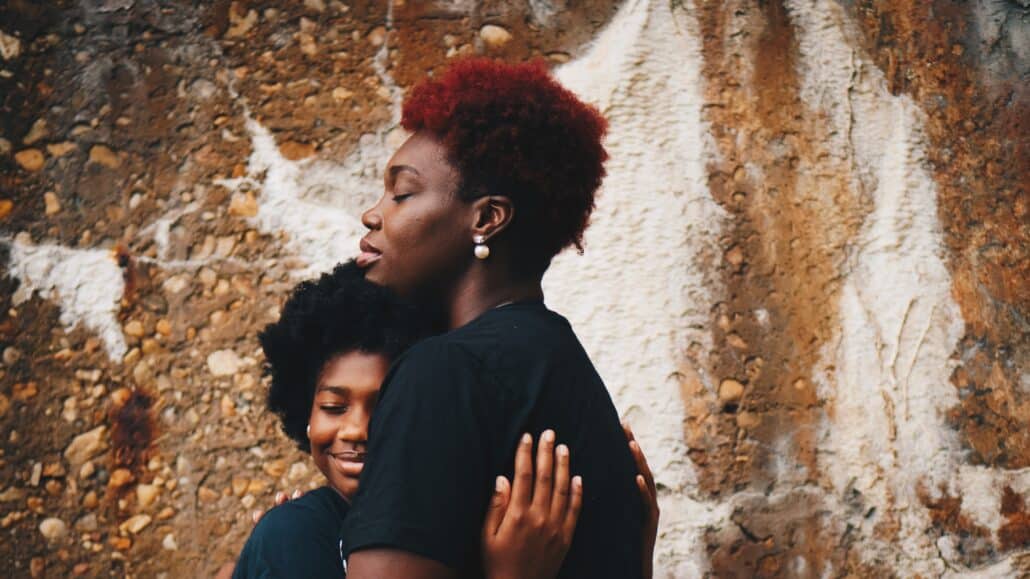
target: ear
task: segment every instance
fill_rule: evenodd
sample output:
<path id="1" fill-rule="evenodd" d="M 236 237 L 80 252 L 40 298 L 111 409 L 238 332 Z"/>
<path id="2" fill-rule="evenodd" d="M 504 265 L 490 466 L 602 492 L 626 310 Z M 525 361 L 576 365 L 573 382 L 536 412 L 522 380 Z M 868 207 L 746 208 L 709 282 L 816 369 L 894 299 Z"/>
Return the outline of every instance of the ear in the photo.
<path id="1" fill-rule="evenodd" d="M 474 221 L 471 232 L 473 236 L 480 235 L 488 241 L 507 228 L 513 220 L 515 210 L 510 198 L 505 196 L 485 196 L 473 200 L 473 211 Z"/>

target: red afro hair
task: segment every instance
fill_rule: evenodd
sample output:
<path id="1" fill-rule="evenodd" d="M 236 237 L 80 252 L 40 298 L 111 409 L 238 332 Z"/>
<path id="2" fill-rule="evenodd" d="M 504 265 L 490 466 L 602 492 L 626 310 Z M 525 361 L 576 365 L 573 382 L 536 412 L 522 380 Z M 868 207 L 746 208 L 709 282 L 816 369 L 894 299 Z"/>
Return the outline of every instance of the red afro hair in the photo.
<path id="1" fill-rule="evenodd" d="M 465 201 L 488 195 L 509 196 L 515 207 L 515 217 L 509 229 L 520 249 L 515 263 L 537 274 L 546 269 L 552 257 L 571 244 L 582 250 L 582 237 L 594 205 L 595 194 L 605 176 L 604 163 L 607 157 L 602 141 L 608 125 L 597 109 L 584 103 L 553 79 L 542 61 L 514 64 L 474 57 L 453 63 L 441 76 L 425 80 L 411 91 L 403 104 L 402 126 L 409 131 L 427 130 L 435 134 L 447 149 L 450 162 L 462 175 L 458 193 Z"/>

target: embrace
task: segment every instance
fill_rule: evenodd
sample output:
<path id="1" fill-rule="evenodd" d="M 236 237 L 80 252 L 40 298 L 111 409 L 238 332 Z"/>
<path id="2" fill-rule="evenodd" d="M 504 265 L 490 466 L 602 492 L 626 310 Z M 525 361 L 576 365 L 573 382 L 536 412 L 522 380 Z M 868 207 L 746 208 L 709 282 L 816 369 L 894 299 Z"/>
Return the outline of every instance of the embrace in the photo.
<path id="1" fill-rule="evenodd" d="M 260 335 L 271 380 L 267 406 L 280 417 L 283 431 L 307 452 L 327 479 L 327 485 L 274 508 L 257 523 L 236 564 L 233 577 L 459 578 L 631 578 L 650 577 L 658 515 L 653 478 L 632 433 L 622 426 L 608 391 L 566 319 L 545 307 L 541 281 L 554 256 L 569 246 L 580 247 L 604 172 L 606 122 L 600 114 L 557 83 L 542 64 L 508 64 L 482 59 L 463 60 L 414 88 L 404 102 L 402 124 L 411 134 L 384 169 L 384 194 L 361 218 L 367 229 L 358 257 L 316 280 L 300 283 L 285 304 L 280 319 Z"/>

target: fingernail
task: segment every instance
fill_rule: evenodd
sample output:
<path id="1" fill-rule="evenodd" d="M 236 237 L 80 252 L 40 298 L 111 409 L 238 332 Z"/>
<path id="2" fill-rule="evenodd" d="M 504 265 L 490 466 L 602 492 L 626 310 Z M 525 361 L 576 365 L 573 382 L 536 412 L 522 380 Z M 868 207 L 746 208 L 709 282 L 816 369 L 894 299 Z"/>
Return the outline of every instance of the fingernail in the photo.
<path id="1" fill-rule="evenodd" d="M 258 521 L 260 517 L 260 511 L 256 510 L 252 512 L 252 520 L 254 523 L 258 522 Z"/>
<path id="2" fill-rule="evenodd" d="M 498 476 L 495 480 L 495 491 L 499 493 L 502 492 L 504 484 L 504 477 L 502 476 Z"/>
<path id="3" fill-rule="evenodd" d="M 563 457 L 567 455 L 568 453 L 568 449 L 566 445 L 562 444 L 561 444 L 557 447 L 556 451 L 558 455 Z"/>
<path id="4" fill-rule="evenodd" d="M 549 443 L 554 441 L 555 437 L 554 431 L 549 429 L 544 431 L 542 435 L 542 440 Z"/>
<path id="5" fill-rule="evenodd" d="M 285 498 L 285 493 L 281 491 L 275 493 L 275 502 L 278 502 L 277 503 L 281 501 Z"/>
<path id="6" fill-rule="evenodd" d="M 525 433 L 522 437 L 521 442 L 523 444 L 531 444 L 532 442 L 532 438 L 530 434 L 529 433 Z"/>
<path id="7" fill-rule="evenodd" d="M 296 499 L 300 497 L 301 497 L 302 492 L 298 489 L 297 489 L 293 492 L 292 497 L 292 499 Z"/>
<path id="8" fill-rule="evenodd" d="M 582 485 L 582 480 L 581 476 L 577 475 L 578 476 L 574 476 L 572 480 L 572 484 L 576 487 L 581 487 Z"/>

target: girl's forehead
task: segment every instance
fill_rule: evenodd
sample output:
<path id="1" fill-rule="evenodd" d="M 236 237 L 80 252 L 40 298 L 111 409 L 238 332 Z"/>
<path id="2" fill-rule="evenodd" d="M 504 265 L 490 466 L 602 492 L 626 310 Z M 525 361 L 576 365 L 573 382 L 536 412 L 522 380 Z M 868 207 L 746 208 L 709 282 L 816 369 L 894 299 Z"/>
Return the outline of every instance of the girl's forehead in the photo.
<path id="1" fill-rule="evenodd" d="M 350 351 L 335 356 L 327 362 L 318 381 L 318 390 L 334 388 L 353 393 L 361 393 L 378 390 L 387 372 L 391 362 L 390 358 L 384 354 L 359 351 Z"/>

